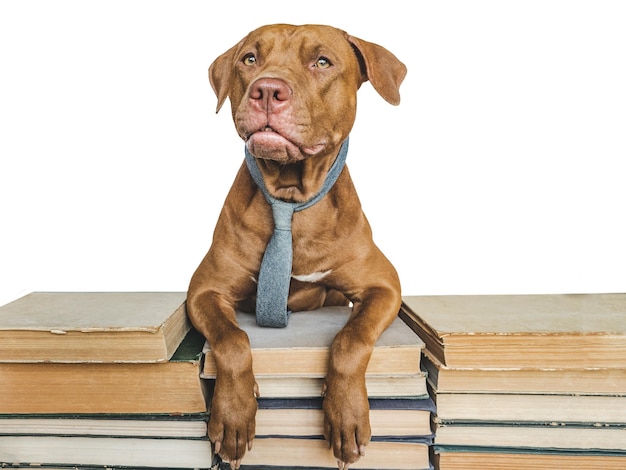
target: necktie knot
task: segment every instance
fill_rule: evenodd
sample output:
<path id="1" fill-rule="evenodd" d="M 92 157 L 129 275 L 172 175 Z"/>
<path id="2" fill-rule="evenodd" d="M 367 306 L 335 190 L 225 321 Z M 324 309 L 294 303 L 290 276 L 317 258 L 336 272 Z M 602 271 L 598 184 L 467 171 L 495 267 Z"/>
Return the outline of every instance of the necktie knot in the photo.
<path id="1" fill-rule="evenodd" d="M 279 200 L 274 200 L 271 205 L 273 214 L 274 222 L 274 230 L 291 231 L 291 226 L 294 210 L 295 212 L 295 204 L 289 203 Z"/>

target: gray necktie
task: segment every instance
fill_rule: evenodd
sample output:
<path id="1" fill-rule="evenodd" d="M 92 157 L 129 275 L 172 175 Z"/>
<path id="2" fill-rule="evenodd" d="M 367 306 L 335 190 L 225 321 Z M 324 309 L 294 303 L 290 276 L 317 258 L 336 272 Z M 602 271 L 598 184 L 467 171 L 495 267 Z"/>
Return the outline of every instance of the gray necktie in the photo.
<path id="1" fill-rule="evenodd" d="M 253 179 L 272 208 L 274 223 L 274 232 L 266 248 L 262 261 L 258 277 L 256 307 L 256 321 L 259 326 L 274 327 L 286 327 L 290 313 L 287 308 L 287 303 L 292 270 L 292 240 L 291 223 L 294 212 L 306 209 L 322 199 L 334 184 L 343 169 L 347 155 L 348 147 L 348 138 L 342 145 L 335 161 L 328 172 L 326 179 L 320 191 L 310 199 L 302 203 L 291 203 L 274 198 L 268 193 L 256 161 L 246 148 L 246 163 Z"/>

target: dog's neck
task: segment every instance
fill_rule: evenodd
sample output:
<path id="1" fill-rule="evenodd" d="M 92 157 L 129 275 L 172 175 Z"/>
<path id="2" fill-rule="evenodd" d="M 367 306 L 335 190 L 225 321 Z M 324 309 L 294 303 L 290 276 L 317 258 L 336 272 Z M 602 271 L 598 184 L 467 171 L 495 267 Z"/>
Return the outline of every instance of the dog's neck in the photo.
<path id="1" fill-rule="evenodd" d="M 295 210 L 301 210 L 314 204 L 322 198 L 332 187 L 344 168 L 348 154 L 348 139 L 346 138 L 339 149 L 337 157 L 329 161 L 328 165 L 321 165 L 317 162 L 307 165 L 308 160 L 312 160 L 314 157 L 301 162 L 302 167 L 294 170 L 300 172 L 298 179 L 302 181 L 311 179 L 314 175 L 303 173 L 307 171 L 312 171 L 310 167 L 315 167 L 316 176 L 315 180 L 320 180 L 320 182 L 302 189 L 300 197 L 283 197 L 270 189 L 271 182 L 268 186 L 268 178 L 267 167 L 269 163 L 265 160 L 255 158 L 246 147 L 246 164 L 252 178 L 270 204 L 277 199 L 296 204 L 301 207 Z M 288 171 L 294 171 L 291 167 L 287 171 L 286 168 L 296 164 L 282 166 L 277 177 L 281 185 L 285 184 L 289 175 Z"/>
<path id="2" fill-rule="evenodd" d="M 305 203 L 316 197 L 319 193 L 328 191 L 330 187 L 325 188 L 331 172 L 334 168 L 338 168 L 337 177 L 345 165 L 348 146 L 348 137 L 339 148 L 339 150 L 325 155 L 319 155 L 303 160 L 286 164 L 255 157 L 245 148 L 247 166 L 257 185 L 263 192 L 266 198 L 271 198 L 293 203 Z"/>

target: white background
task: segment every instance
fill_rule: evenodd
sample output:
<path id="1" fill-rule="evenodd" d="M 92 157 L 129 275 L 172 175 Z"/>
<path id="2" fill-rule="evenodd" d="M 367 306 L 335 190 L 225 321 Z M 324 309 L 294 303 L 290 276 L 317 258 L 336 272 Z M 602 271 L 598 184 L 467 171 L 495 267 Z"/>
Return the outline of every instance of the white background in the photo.
<path id="1" fill-rule="evenodd" d="M 331 24 L 389 49 L 409 66 L 399 107 L 388 106 L 367 83 L 362 86 L 348 163 L 377 242 L 398 269 L 405 294 L 447 294 L 624 292 L 626 281 L 626 166 L 626 3 L 605 1 L 491 1 L 431 2 L 249 1 L 0 1 L 0 305 L 33 290 L 97 291 L 118 290 L 141 291 L 186 290 L 190 276 L 209 247 L 216 218 L 243 155 L 243 145 L 233 130 L 228 105 L 215 116 L 216 101 L 206 76 L 211 61 L 259 25 L 278 22 Z"/>

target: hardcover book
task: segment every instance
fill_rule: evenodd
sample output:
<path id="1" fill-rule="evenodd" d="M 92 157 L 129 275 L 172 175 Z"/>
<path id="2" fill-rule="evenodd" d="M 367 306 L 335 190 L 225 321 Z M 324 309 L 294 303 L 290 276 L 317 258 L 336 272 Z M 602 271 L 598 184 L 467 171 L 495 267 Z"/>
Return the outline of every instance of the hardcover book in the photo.
<path id="1" fill-rule="evenodd" d="M 557 369 L 511 369 L 465 368 L 453 368 L 442 365 L 436 358 L 426 351 L 421 361 L 428 377 L 427 381 L 437 393 L 514 393 L 580 395 L 619 395 L 626 396 L 626 369 L 605 368 Z"/>
<path id="2" fill-rule="evenodd" d="M 351 312 L 350 307 L 323 307 L 314 311 L 292 313 L 287 328 L 265 328 L 257 326 L 254 314 L 237 312 L 238 325 L 248 334 L 252 350 L 254 375 L 271 375 L 309 377 L 325 377 L 327 370 L 329 348 L 336 334 L 346 323 Z M 421 354 L 424 344 L 401 319 L 397 318 L 381 336 L 376 344 L 367 369 L 368 374 L 396 375 L 420 373 Z M 209 344 L 204 349 L 205 357 L 203 377 L 214 378 L 216 374 L 215 362 Z"/>
<path id="3" fill-rule="evenodd" d="M 626 443 L 624 436 L 626 429 L 622 426 L 563 426 L 558 423 L 548 426 L 525 426 L 515 425 L 505 426 L 485 423 L 459 425 L 440 425 L 437 430 L 435 440 L 435 447 L 470 447 L 489 449 L 494 452 L 500 449 L 525 449 L 533 453 L 552 452 L 565 452 L 587 454 L 594 452 L 601 453 L 626 454 Z"/>
<path id="4" fill-rule="evenodd" d="M 214 457 L 209 439 L 145 438 L 74 437 L 54 436 L 0 436 L 0 466 L 14 467 L 15 462 L 26 468 L 42 468 L 41 462 L 45 463 L 45 467 L 104 467 L 151 468 L 209 468 Z"/>
<path id="5" fill-rule="evenodd" d="M 186 294 L 179 292 L 91 292 L 35 292 L 0 307 L 0 362 L 61 362 L 65 363 L 80 362 L 108 363 L 119 362 L 166 362 L 171 357 L 190 328 L 185 309 Z"/>
<path id="6" fill-rule="evenodd" d="M 437 421 L 447 423 L 467 423 L 488 422 L 494 424 L 501 422 L 520 424 L 527 423 L 548 424 L 552 423 L 584 425 L 592 426 L 619 425 L 626 427 L 626 396 L 570 395 L 518 394 L 513 393 L 501 394 L 475 393 L 451 394 L 436 393 Z"/>
<path id="7" fill-rule="evenodd" d="M 424 399 L 429 397 L 426 382 L 426 375 L 422 373 L 399 375 L 370 374 L 366 376 L 366 386 L 369 398 L 386 398 L 390 397 L 403 398 L 413 398 Z M 255 378 L 264 398 L 312 398 L 320 396 L 324 380 L 324 377 L 307 377 L 272 375 L 256 375 Z"/>
<path id="8" fill-rule="evenodd" d="M 195 330 L 191 329 L 169 362 L 160 363 L 0 363 L 0 414 L 44 414 L 142 413 L 146 414 L 194 413 L 206 411 L 203 383 L 200 378 L 201 349 L 205 339 Z"/>
<path id="9" fill-rule="evenodd" d="M 56 436 L 79 437 L 109 437 L 162 438 L 205 439 L 207 434 L 208 411 L 191 414 L 70 414 L 55 415 L 51 414 L 29 415 L 0 415 L 0 434 L 18 436 Z"/>
<path id="10" fill-rule="evenodd" d="M 291 437 L 324 436 L 324 417 L 322 409 L 322 398 L 310 399 L 271 399 L 259 398 L 256 419 L 256 434 L 259 438 L 263 436 L 280 437 Z M 392 440 L 396 439 L 405 440 L 430 437 L 432 433 L 431 428 L 431 413 L 435 411 L 433 401 L 429 399 L 370 399 L 370 422 L 373 439 L 384 440 Z"/>
<path id="11" fill-rule="evenodd" d="M 626 454 L 622 453 L 600 452 L 583 452 L 543 451 L 539 452 L 521 448 L 503 448 L 459 447 L 437 446 L 435 450 L 435 458 L 438 470 L 550 470 L 573 469 L 596 470 L 623 470 L 626 466 Z"/>
<path id="12" fill-rule="evenodd" d="M 242 465 L 243 469 L 257 469 L 266 466 L 273 468 L 278 467 L 294 469 L 303 467 L 337 469 L 337 461 L 327 443 L 324 439 L 262 438 L 256 438 L 254 442 L 253 448 L 247 452 Z M 429 458 L 429 447 L 427 443 L 413 442 L 396 442 L 372 441 L 366 446 L 365 455 L 356 462 L 349 465 L 351 469 L 371 469 L 382 470 L 386 469 L 403 470 L 427 470 L 431 468 Z"/>
<path id="13" fill-rule="evenodd" d="M 407 296 L 403 298 L 401 316 L 426 343 L 426 350 L 445 366 L 456 368 L 541 368 L 545 369 L 626 368 L 626 294 L 564 294 L 558 295 L 431 296 Z"/>

